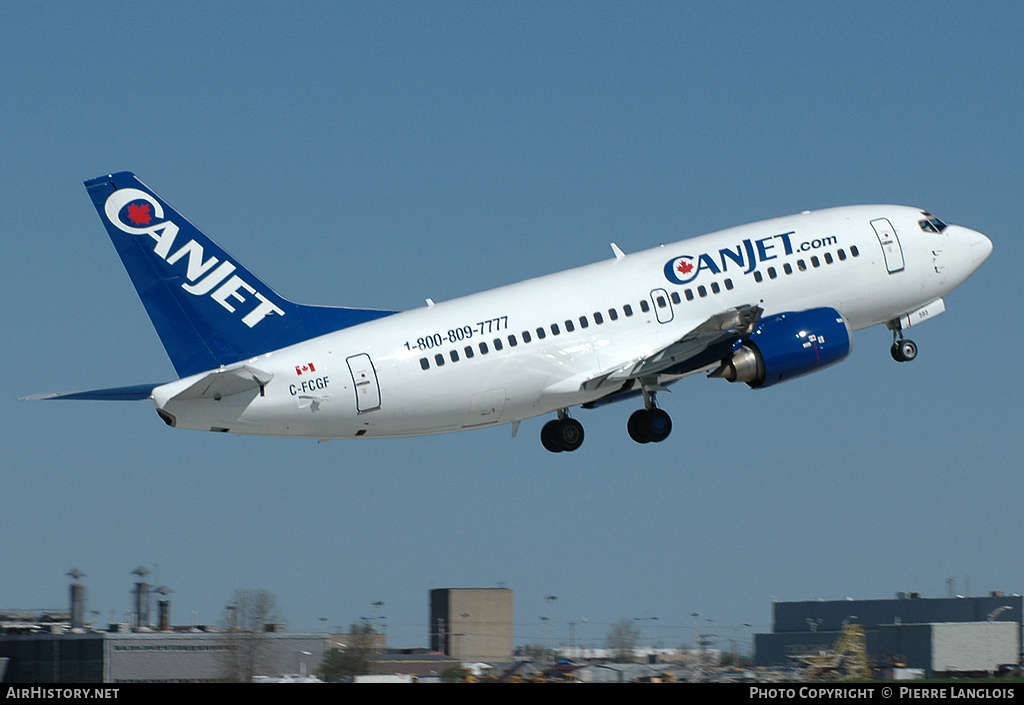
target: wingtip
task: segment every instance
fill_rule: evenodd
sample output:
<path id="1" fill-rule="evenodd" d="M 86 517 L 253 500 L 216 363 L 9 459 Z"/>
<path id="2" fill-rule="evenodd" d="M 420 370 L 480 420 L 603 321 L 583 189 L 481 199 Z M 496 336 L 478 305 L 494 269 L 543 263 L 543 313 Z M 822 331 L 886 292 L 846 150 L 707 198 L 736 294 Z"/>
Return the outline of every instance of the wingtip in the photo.
<path id="1" fill-rule="evenodd" d="M 53 399 L 58 397 L 60 395 L 57 393 L 38 393 L 17 398 L 18 401 L 36 401 L 40 400 Z"/>

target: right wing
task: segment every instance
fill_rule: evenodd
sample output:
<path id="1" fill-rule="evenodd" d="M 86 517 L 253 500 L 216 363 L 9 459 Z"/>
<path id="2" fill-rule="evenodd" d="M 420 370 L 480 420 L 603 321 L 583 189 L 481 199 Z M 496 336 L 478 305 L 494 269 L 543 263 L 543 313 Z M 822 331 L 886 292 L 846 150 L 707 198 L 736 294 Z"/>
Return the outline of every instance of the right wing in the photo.
<path id="1" fill-rule="evenodd" d="M 756 305 L 744 305 L 715 314 L 671 344 L 649 355 L 628 362 L 608 372 L 583 382 L 582 389 L 592 391 L 606 386 L 620 388 L 627 382 L 638 379 L 648 387 L 656 386 L 656 382 L 652 382 L 660 373 L 684 374 L 713 363 L 714 360 L 703 359 L 717 346 L 750 335 L 759 322 L 763 309 Z"/>

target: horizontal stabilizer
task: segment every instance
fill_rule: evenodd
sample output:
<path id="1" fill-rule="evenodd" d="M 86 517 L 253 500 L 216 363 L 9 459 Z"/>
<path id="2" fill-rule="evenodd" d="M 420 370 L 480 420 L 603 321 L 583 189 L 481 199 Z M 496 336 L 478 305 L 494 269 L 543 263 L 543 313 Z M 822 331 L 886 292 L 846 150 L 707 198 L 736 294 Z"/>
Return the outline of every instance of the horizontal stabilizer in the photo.
<path id="1" fill-rule="evenodd" d="M 150 399 L 153 389 L 159 386 L 159 384 L 145 384 L 139 385 L 81 391 L 36 394 L 20 398 L 29 401 L 58 399 L 65 400 L 92 400 L 115 401 L 136 401 Z"/>
<path id="2" fill-rule="evenodd" d="M 207 399 L 219 399 L 252 390 L 261 389 L 273 379 L 273 374 L 258 369 L 249 365 L 243 365 L 238 367 L 213 371 L 205 375 L 182 391 L 171 397 L 170 401 L 181 401 Z"/>

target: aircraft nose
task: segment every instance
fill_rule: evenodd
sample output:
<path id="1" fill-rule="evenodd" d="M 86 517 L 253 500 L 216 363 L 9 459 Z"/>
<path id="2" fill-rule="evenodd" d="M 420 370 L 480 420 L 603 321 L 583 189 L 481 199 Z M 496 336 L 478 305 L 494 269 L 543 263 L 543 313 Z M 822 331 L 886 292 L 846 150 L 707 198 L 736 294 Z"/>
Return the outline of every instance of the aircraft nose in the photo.
<path id="1" fill-rule="evenodd" d="M 978 266 L 986 260 L 990 255 L 993 249 L 993 244 L 990 239 L 980 232 L 968 230 L 967 233 L 970 246 L 971 254 L 974 265 Z"/>

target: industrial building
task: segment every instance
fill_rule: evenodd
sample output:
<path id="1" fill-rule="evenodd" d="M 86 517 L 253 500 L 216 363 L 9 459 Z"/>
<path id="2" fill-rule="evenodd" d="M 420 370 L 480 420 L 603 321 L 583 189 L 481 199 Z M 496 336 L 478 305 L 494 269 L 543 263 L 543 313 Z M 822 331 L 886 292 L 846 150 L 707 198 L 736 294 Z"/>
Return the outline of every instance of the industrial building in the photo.
<path id="1" fill-rule="evenodd" d="M 506 588 L 451 588 L 430 590 L 431 648 L 464 662 L 481 661 L 491 663 L 505 663 L 513 661 L 514 639 L 513 591 Z"/>
<path id="2" fill-rule="evenodd" d="M 141 682 L 217 682 L 228 678 L 229 659 L 225 658 L 234 647 L 231 633 L 197 631 L 180 633 L 96 632 L 71 633 L 58 631 L 52 633 L 0 634 L 0 657 L 9 659 L 2 681 L 6 683 L 118 683 Z M 268 633 L 257 635 L 261 645 L 260 674 L 276 675 L 314 673 L 319 665 L 328 642 L 327 634 Z"/>
<path id="3" fill-rule="evenodd" d="M 70 610 L 38 610 L 0 611 L 0 683 L 210 682 L 257 679 L 261 682 L 314 675 L 331 649 L 361 652 L 370 662 L 374 674 L 396 673 L 435 677 L 473 660 L 500 663 L 513 661 L 513 591 L 503 588 L 431 590 L 430 598 L 433 651 L 414 649 L 388 652 L 385 635 L 372 628 L 357 634 L 287 633 L 280 624 L 250 623 L 239 614 L 243 607 L 228 605 L 226 623 L 219 627 L 199 625 L 172 626 L 169 588 L 152 586 L 148 581 L 149 570 L 140 567 L 131 572 L 137 577 L 132 590 L 132 608 L 125 621 L 101 628 L 87 621 L 86 594 L 81 571 L 70 570 Z M 156 601 L 156 619 L 151 604 Z"/>
<path id="4" fill-rule="evenodd" d="M 248 678 L 248 672 L 269 676 L 312 674 L 317 670 L 330 643 L 328 634 L 285 633 L 280 625 L 268 624 L 247 631 L 230 627 L 223 629 L 197 625 L 171 626 L 169 588 L 154 588 L 145 580 L 149 571 L 141 567 L 132 572 L 139 576 L 132 590 L 133 606 L 128 623 L 111 624 L 103 630 L 86 621 L 86 590 L 79 581 L 83 573 L 71 570 L 70 610 L 0 612 L 0 683 L 117 683 L 140 682 L 212 682 Z M 157 624 L 152 624 L 150 598 L 158 595 Z"/>
<path id="5" fill-rule="evenodd" d="M 845 625 L 858 625 L 869 662 L 877 668 L 915 668 L 927 676 L 991 672 L 1020 662 L 1024 597 L 1017 595 L 1007 596 L 997 592 L 985 597 L 922 598 L 916 593 L 898 593 L 895 599 L 777 602 L 773 606 L 773 633 L 755 635 L 755 666 L 782 666 L 796 662 L 808 654 L 825 654 L 842 639 Z"/>

